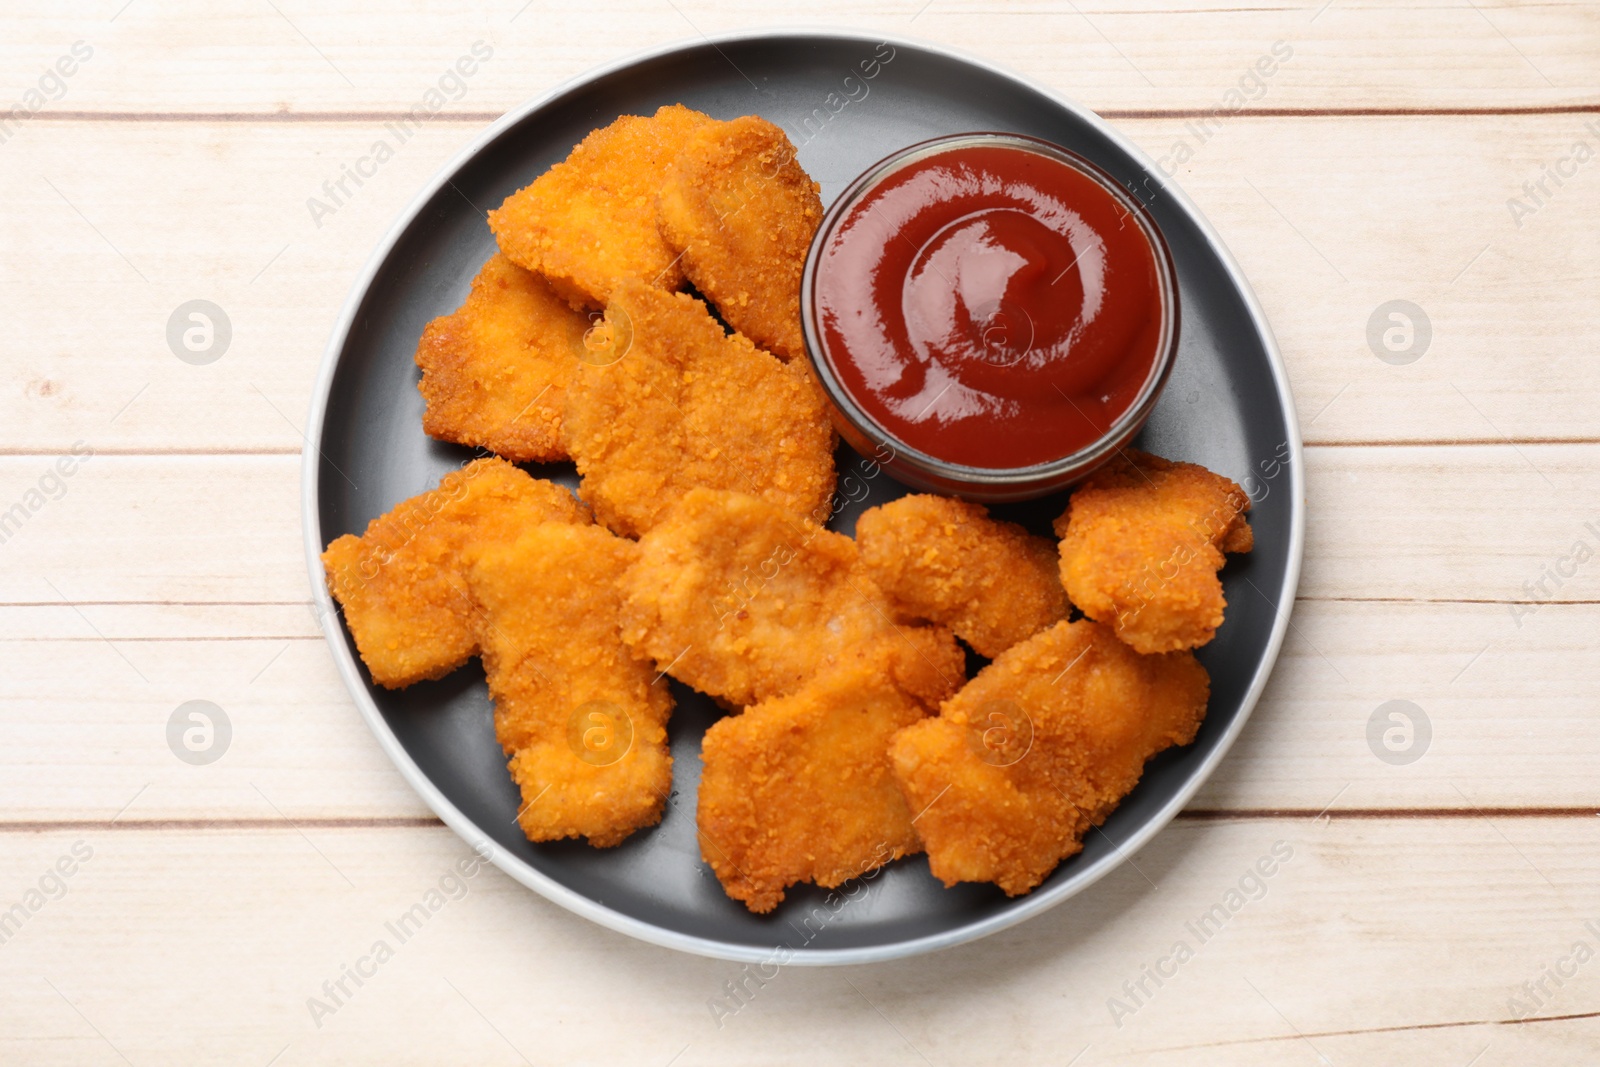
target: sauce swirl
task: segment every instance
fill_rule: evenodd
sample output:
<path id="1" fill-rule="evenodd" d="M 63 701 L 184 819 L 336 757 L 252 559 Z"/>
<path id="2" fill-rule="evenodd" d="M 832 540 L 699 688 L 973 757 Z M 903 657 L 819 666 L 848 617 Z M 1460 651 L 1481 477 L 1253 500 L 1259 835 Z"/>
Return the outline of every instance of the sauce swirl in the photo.
<path id="1" fill-rule="evenodd" d="M 986 469 L 1019 468 L 1058 460 L 1094 443 L 1134 406 L 1159 357 L 1166 315 L 1153 243 L 1122 201 L 1094 178 L 1059 158 L 1021 147 L 966 142 L 911 160 L 866 191 L 840 216 L 818 246 L 813 299 L 822 348 L 842 390 L 890 437 L 945 462 Z"/>

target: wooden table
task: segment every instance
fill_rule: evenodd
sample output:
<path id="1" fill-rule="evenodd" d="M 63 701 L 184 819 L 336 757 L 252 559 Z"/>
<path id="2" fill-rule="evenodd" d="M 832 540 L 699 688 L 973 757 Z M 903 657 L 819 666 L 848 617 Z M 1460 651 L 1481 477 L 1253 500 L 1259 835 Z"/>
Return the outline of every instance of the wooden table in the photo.
<path id="1" fill-rule="evenodd" d="M 743 968 L 642 945 L 573 917 L 491 869 L 325 1013 L 308 1007 L 468 850 L 416 798 L 379 750 L 337 678 L 311 608 L 300 538 L 300 451 L 311 382 L 338 308 L 378 238 L 427 177 L 496 115 L 588 67 L 662 42 L 772 22 L 756 4 L 647 0 L 603 4 L 98 0 L 9 7 L 0 36 L 0 105 L 41 108 L 0 128 L 0 280 L 6 309 L 0 384 L 0 765 L 0 1061 L 10 1064 L 677 1063 L 1593 1064 L 1600 1054 L 1600 819 L 1596 819 L 1600 490 L 1600 317 L 1600 10 L 1594 3 L 1146 2 L 819 0 L 806 20 L 929 38 L 1010 66 L 1098 109 L 1177 174 L 1251 277 L 1284 348 L 1306 437 L 1309 525 L 1299 603 L 1277 673 L 1240 742 L 1188 812 L 1113 876 L 1048 915 L 985 941 L 924 959 L 849 969 L 785 969 L 719 1026 L 708 1007 Z M 479 40 L 494 52 L 454 100 L 329 215 L 306 206 Z M 213 301 L 232 327 L 221 358 L 176 358 L 168 321 L 190 300 Z M 222 759 L 188 763 L 174 711 L 194 699 L 221 707 L 232 730 Z M 1202 943 L 1186 925 L 1221 903 L 1228 921 Z M 1273 851 L 1290 854 L 1269 879 L 1248 876 Z"/>

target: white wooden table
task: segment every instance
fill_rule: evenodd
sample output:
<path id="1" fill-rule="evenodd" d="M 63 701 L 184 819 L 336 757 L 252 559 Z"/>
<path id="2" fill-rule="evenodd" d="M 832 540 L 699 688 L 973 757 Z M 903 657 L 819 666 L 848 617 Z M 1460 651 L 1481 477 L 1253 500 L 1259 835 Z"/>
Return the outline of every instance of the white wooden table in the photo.
<path id="1" fill-rule="evenodd" d="M 468 850 L 424 808 L 380 752 L 339 682 L 309 606 L 298 502 L 301 429 L 316 366 L 337 310 L 378 237 L 428 176 L 494 116 L 588 67 L 658 43 L 791 18 L 730 0 L 632 0 L 596 5 L 261 0 L 8 1 L 0 18 L 0 105 L 40 110 L 0 128 L 0 515 L 0 937 L 0 1061 L 8 1064 L 711 1063 L 1592 1064 L 1600 1054 L 1600 828 L 1595 761 L 1600 752 L 1600 377 L 1600 161 L 1600 9 L 1594 2 L 1095 2 L 1080 0 L 819 0 L 807 20 L 935 39 L 1010 66 L 1098 109 L 1176 172 L 1252 278 L 1285 352 L 1305 433 L 1309 516 L 1302 594 L 1279 668 L 1243 738 L 1189 811 L 1112 877 L 1044 917 L 980 943 L 902 964 L 783 972 L 719 1027 L 707 1005 L 742 968 L 641 945 L 570 916 L 491 869 L 318 1018 L 308 1007 Z M 306 205 L 478 40 L 494 55 L 434 119 L 332 214 L 314 221 Z M 167 341 L 168 318 L 191 299 L 215 302 L 232 326 L 227 350 L 205 365 L 179 360 Z M 168 718 L 187 700 L 214 702 L 232 725 L 224 757 L 195 766 L 168 747 Z M 1400 331 L 1369 345 L 1369 319 L 1392 299 L 1419 306 L 1432 338 Z M 1412 727 L 1368 736 L 1374 712 L 1392 699 L 1413 702 Z M 1202 945 L 1185 926 L 1219 902 L 1231 917 Z M 1245 875 L 1274 846 L 1293 855 L 1259 884 Z M 1247 75 L 1278 41 L 1292 53 L 1267 79 Z M 1243 110 L 1198 126 L 1243 84 Z"/>

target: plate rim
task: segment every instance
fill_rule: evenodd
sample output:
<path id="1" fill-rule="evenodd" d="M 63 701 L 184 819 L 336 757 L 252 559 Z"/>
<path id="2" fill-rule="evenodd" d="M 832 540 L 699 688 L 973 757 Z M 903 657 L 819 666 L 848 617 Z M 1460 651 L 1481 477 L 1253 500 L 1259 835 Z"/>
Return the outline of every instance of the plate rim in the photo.
<path id="1" fill-rule="evenodd" d="M 1238 711 L 1212 751 L 1167 802 L 1111 852 L 1058 885 L 1017 899 L 1003 912 L 945 931 L 881 945 L 838 949 L 790 948 L 785 965 L 820 966 L 867 963 L 907 958 L 975 941 L 1033 918 L 1093 885 L 1165 829 L 1221 764 L 1251 716 L 1277 662 L 1292 613 L 1302 565 L 1305 519 L 1303 442 L 1288 375 L 1277 341 L 1253 288 L 1210 221 L 1152 158 L 1093 110 L 1031 78 L 966 51 L 908 35 L 871 33 L 852 28 L 774 26 L 678 39 L 629 54 L 576 75 L 508 110 L 444 163 L 408 203 L 385 232 L 353 282 L 321 357 L 305 426 L 301 468 L 302 529 L 312 596 L 320 626 L 346 688 L 387 757 L 435 815 L 479 854 L 516 881 L 558 905 L 601 926 L 657 946 L 731 962 L 760 963 L 773 958 L 781 946 L 757 947 L 678 932 L 615 910 L 565 886 L 495 844 L 442 793 L 405 750 L 375 702 L 348 645 L 320 563 L 323 541 L 319 512 L 319 464 L 330 390 L 357 311 L 404 233 L 458 171 L 510 127 L 575 90 L 639 64 L 693 48 L 778 39 L 841 40 L 904 47 L 970 65 L 1039 95 L 1097 130 L 1149 174 L 1157 177 L 1224 266 L 1231 286 L 1241 298 L 1268 357 L 1288 436 L 1291 515 L 1283 597 L 1274 607 L 1274 621 L 1267 645 Z"/>

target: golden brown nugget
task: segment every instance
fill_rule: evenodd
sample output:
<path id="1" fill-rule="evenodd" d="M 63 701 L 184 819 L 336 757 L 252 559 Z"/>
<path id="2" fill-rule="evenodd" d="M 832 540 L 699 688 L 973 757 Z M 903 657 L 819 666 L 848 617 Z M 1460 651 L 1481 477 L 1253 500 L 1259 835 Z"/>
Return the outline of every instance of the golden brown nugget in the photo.
<path id="1" fill-rule="evenodd" d="M 582 477 L 580 493 L 594 508 L 598 519 L 618 534 L 633 536 L 651 529 L 674 502 L 695 486 L 735 490 L 757 495 L 795 515 L 825 513 L 834 487 L 834 435 L 823 399 L 802 362 L 784 364 L 737 334 L 727 336 L 699 300 L 630 281 L 618 286 L 604 320 L 614 345 L 612 362 L 581 364 L 570 385 L 565 420 L 566 442 Z"/>
<path id="2" fill-rule="evenodd" d="M 747 116 L 695 129 L 668 170 L 659 201 L 659 227 L 670 249 L 682 255 L 683 271 L 698 290 L 707 296 L 727 323 L 761 347 L 786 360 L 804 355 L 799 303 L 801 277 L 808 248 L 823 216 L 819 187 L 798 164 L 792 143 L 780 128 L 756 116 Z"/>
<path id="3" fill-rule="evenodd" d="M 455 313 L 432 320 L 422 335 L 415 358 L 423 374 L 418 387 L 426 403 L 423 430 L 436 439 L 487 449 L 516 462 L 546 462 L 567 458 L 561 439 L 561 412 L 589 320 L 560 299 L 544 280 L 497 253 L 481 269 L 464 304 Z"/>
<path id="4" fill-rule="evenodd" d="M 1102 822 L 1139 780 L 1147 759 L 1170 746 L 1191 743 L 1205 714 L 1210 678 L 1189 651 L 1141 656 L 1116 639 L 1108 627 L 1082 620 L 1060 623 L 1001 654 L 941 708 L 941 716 L 910 726 L 895 737 L 890 750 L 896 776 L 913 811 L 934 874 L 948 885 L 963 881 L 995 882 L 1010 896 L 1030 891 L 1064 859 L 1080 851 L 1083 833 Z"/>
<path id="5" fill-rule="evenodd" d="M 493 457 L 477 460 L 443 478 L 437 488 L 407 500 L 371 522 L 362 536 L 346 534 L 333 541 L 322 556 L 331 593 L 339 603 L 359 652 L 376 683 L 393 689 L 442 676 L 465 662 L 477 649 L 473 605 L 461 569 L 460 552 L 469 544 L 511 540 L 526 526 L 549 521 L 585 525 L 592 521 L 585 507 L 563 486 L 535 479 L 503 460 Z"/>
<path id="6" fill-rule="evenodd" d="M 992 519 L 984 506 L 946 497 L 917 493 L 865 511 L 857 520 L 855 535 L 865 569 L 905 614 L 946 625 L 982 655 L 991 658 L 1049 625 L 1067 617 L 1069 605 L 1059 576 L 1057 546 L 1048 539 L 1031 535 L 1019 525 Z"/>
<path id="7" fill-rule="evenodd" d="M 1120 638 L 1139 652 L 1152 653 L 1199 647 L 1209 642 L 1222 622 L 1226 603 L 1218 576 L 1226 552 L 1250 552 L 1254 535 L 1244 517 L 1251 503 L 1239 485 L 1196 464 L 1174 462 L 1133 450 L 1126 450 L 1077 489 L 1054 527 L 1061 540 L 1060 576 L 1072 602 L 1088 616 L 1112 626 Z"/>
<path id="8" fill-rule="evenodd" d="M 860 665 L 890 675 L 902 688 L 931 707 L 955 691 L 965 677 L 964 655 L 948 629 L 897 621 L 891 605 L 861 567 L 853 541 L 747 494 L 697 488 L 685 495 L 665 519 L 639 541 L 640 557 L 622 577 L 624 640 L 677 679 L 731 705 L 746 705 L 795 692 L 818 674 Z"/>
<path id="9" fill-rule="evenodd" d="M 874 670 L 858 667 L 817 678 L 793 694 L 761 703 L 716 722 L 704 735 L 697 811 L 702 853 L 729 895 L 757 913 L 770 912 L 784 897 L 786 887 L 804 881 L 831 888 L 920 848 L 910 812 L 891 772 L 887 749 L 894 732 L 926 716 L 922 706 Z"/>
<path id="10" fill-rule="evenodd" d="M 467 549 L 467 579 L 480 611 L 480 641 L 498 736 L 524 800 L 517 821 L 531 841 L 583 836 L 596 847 L 614 846 L 635 830 L 659 823 L 671 786 L 671 760 L 664 731 L 673 703 L 665 681 L 621 643 L 617 578 L 637 553 L 637 547 L 596 526 L 545 523 L 528 527 L 516 539 Z"/>
<path id="11" fill-rule="evenodd" d="M 502 251 L 516 264 L 543 275 L 575 307 L 603 307 L 621 279 L 632 278 L 670 290 L 683 285 L 683 274 L 675 251 L 670 250 L 657 229 L 657 201 L 667 170 L 694 130 L 716 120 L 680 105 L 659 108 L 653 117 L 625 116 L 587 136 L 566 158 L 489 213 L 489 223 Z"/>

